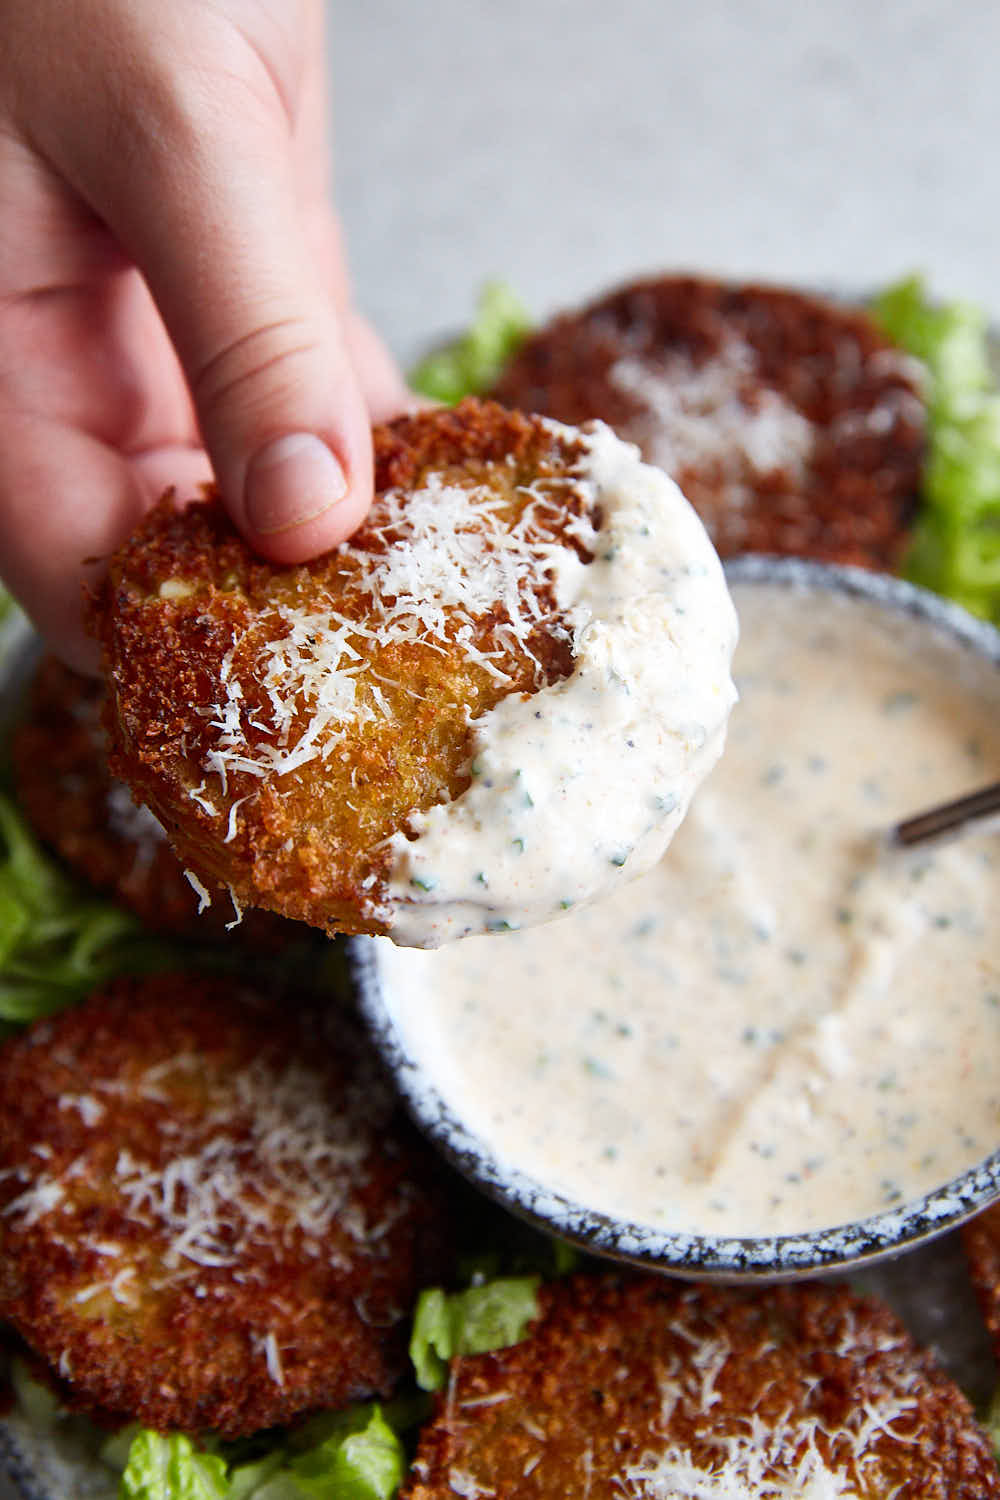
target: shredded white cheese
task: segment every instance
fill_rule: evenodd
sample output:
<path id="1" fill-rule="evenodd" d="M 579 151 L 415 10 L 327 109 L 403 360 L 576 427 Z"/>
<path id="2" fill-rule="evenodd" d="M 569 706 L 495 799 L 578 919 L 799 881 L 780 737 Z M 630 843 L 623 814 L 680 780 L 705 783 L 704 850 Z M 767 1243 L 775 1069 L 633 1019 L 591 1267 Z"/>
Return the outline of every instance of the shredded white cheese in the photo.
<path id="1" fill-rule="evenodd" d="M 912 1437 L 895 1432 L 892 1425 L 914 1408 L 915 1401 L 907 1392 L 907 1378 L 893 1367 L 885 1373 L 885 1387 L 876 1400 L 859 1401 L 844 1426 L 832 1431 L 806 1412 L 789 1410 L 770 1420 L 753 1411 L 712 1420 L 712 1408 L 725 1398 L 716 1383 L 731 1358 L 737 1358 L 722 1337 L 697 1341 L 689 1353 L 674 1357 L 661 1375 L 661 1442 L 651 1442 L 639 1460 L 627 1466 L 617 1481 L 626 1500 L 860 1500 L 880 1488 L 879 1454 L 872 1444 L 887 1433 L 896 1442 L 911 1442 Z M 681 1418 L 694 1425 L 696 1451 L 670 1437 L 671 1421 Z M 845 1354 L 853 1342 L 849 1315 L 840 1349 Z M 682 1318 L 670 1326 L 684 1340 L 692 1337 Z M 810 1383 L 805 1373 L 802 1379 L 802 1401 L 808 1398 Z"/>
<path id="2" fill-rule="evenodd" d="M 601 522 L 590 545 L 593 562 L 566 571 L 560 596 L 563 618 L 571 627 L 572 672 L 532 695 L 511 694 L 470 723 L 471 785 L 459 797 L 411 815 L 409 828 L 392 839 L 389 935 L 399 945 L 430 948 L 466 935 L 537 925 L 608 892 L 656 864 L 679 825 L 695 789 L 720 754 L 735 693 L 729 675 L 737 624 L 718 559 L 700 521 L 675 484 L 599 423 L 584 434 L 578 481 Z"/>
<path id="3" fill-rule="evenodd" d="M 264 1348 L 267 1371 L 270 1378 L 279 1387 L 284 1388 L 285 1378 L 276 1336 L 273 1331 L 269 1331 L 264 1341 Z"/>
<path id="4" fill-rule="evenodd" d="M 237 1266 L 254 1245 L 281 1246 L 295 1237 L 306 1256 L 333 1258 L 337 1253 L 328 1241 L 334 1222 L 353 1241 L 376 1253 L 390 1221 L 369 1222 L 355 1203 L 355 1189 L 365 1181 L 373 1139 L 355 1112 L 332 1109 L 324 1075 L 297 1062 L 278 1070 L 259 1058 L 232 1076 L 225 1091 L 199 1122 L 200 1142 L 173 1150 L 175 1121 L 170 1111 L 169 1075 L 199 1068 L 198 1059 L 182 1053 L 167 1063 L 157 1065 L 129 1091 L 164 1106 L 159 1124 L 166 1148 L 166 1161 L 152 1160 L 125 1146 L 118 1151 L 109 1185 L 119 1197 L 128 1220 L 166 1241 L 161 1263 L 169 1275 L 193 1266 Z M 22 1230 L 49 1215 L 74 1216 L 77 1206 L 69 1187 L 75 1177 L 85 1178 L 92 1169 L 86 1150 L 60 1174 L 19 1167 L 9 1172 L 27 1185 L 2 1210 Z M 78 1294 L 82 1302 L 106 1289 L 120 1301 L 130 1268 Z M 108 1255 L 107 1244 L 73 1226 L 81 1248 Z M 114 1096 L 122 1090 L 117 1079 L 93 1083 L 90 1094 Z M 368 1091 L 365 1103 L 372 1109 L 380 1108 L 378 1092 Z"/>
<path id="5" fill-rule="evenodd" d="M 768 472 L 785 469 L 800 476 L 814 449 L 815 426 L 784 396 L 759 384 L 754 349 L 743 340 L 731 338 L 708 360 L 697 364 L 686 351 L 673 352 L 657 365 L 635 356 L 624 356 L 611 368 L 610 382 L 636 402 L 640 410 L 633 426 L 644 452 L 668 473 L 707 466 L 720 469 L 727 487 L 727 504 L 744 504 L 755 481 Z"/>
<path id="6" fill-rule="evenodd" d="M 345 740 L 391 724 L 396 683 L 379 657 L 403 644 L 433 651 L 457 650 L 501 685 L 511 684 L 513 661 L 535 663 L 535 692 L 502 694 L 498 705 L 469 722 L 471 785 L 458 797 L 412 811 L 405 828 L 383 842 L 390 868 L 370 897 L 371 909 L 402 945 L 433 946 L 454 937 L 542 922 L 633 877 L 656 862 L 682 818 L 691 794 L 719 754 L 734 693 L 728 671 L 737 629 L 720 565 L 702 525 L 676 486 L 600 423 L 580 432 L 549 422 L 554 444 L 573 452 L 571 472 L 521 485 L 518 519 L 492 483 L 455 483 L 434 473 L 413 491 L 388 490 L 377 503 L 373 546 L 343 551 L 344 576 L 335 598 L 314 582 L 307 602 L 286 598 L 266 609 L 231 643 L 220 668 L 218 702 L 204 710 L 208 738 L 193 797 L 204 807 L 228 796 L 234 776 L 272 783 L 342 752 Z M 532 642 L 545 636 L 565 644 L 573 665 L 567 677 L 547 685 Z M 226 840 L 238 834 L 238 803 L 228 815 Z"/>
<path id="7" fill-rule="evenodd" d="M 380 498 L 378 530 L 384 548 L 353 553 L 358 572 L 354 585 L 371 600 L 363 622 L 343 615 L 331 600 L 302 607 L 279 604 L 232 644 L 220 673 L 224 695 L 209 721 L 217 740 L 204 761 L 206 770 L 217 775 L 224 796 L 230 773 L 241 772 L 258 777 L 287 776 L 315 759 L 329 756 L 348 728 L 392 717 L 377 677 L 367 676 L 363 690 L 358 679 L 372 648 L 415 642 L 438 650 L 449 640 L 501 682 L 510 680 L 496 653 L 478 648 L 473 637 L 482 620 L 495 616 L 512 649 L 528 650 L 529 637 L 552 613 L 551 590 L 564 570 L 581 566 L 575 550 L 550 538 L 555 507 L 543 491 L 523 490 L 530 500 L 514 526 L 499 514 L 506 503 L 485 485 L 475 488 L 445 482 L 435 473 L 413 492 L 389 491 Z M 269 702 L 264 717 L 249 718 L 244 672 L 263 687 Z M 583 520 L 571 520 L 569 532 L 584 546 L 593 538 L 593 527 Z M 189 794 L 204 805 L 204 783 Z M 227 839 L 236 831 L 231 819 Z"/>
<path id="8" fill-rule="evenodd" d="M 211 894 L 195 873 L 186 867 L 183 872 L 185 878 L 197 895 L 199 900 L 198 911 L 199 916 L 211 905 Z"/>

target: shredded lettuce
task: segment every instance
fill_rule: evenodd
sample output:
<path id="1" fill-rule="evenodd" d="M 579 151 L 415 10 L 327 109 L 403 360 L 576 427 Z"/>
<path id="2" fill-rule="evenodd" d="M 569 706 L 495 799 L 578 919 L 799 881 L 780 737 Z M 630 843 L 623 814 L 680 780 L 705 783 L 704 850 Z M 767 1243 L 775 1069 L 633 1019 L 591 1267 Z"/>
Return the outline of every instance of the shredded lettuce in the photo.
<path id="1" fill-rule="evenodd" d="M 425 1390 L 440 1389 L 446 1378 L 448 1360 L 455 1355 L 481 1353 L 509 1346 L 522 1341 L 530 1324 L 538 1315 L 537 1291 L 540 1277 L 535 1276 L 500 1277 L 449 1295 L 440 1288 L 425 1289 L 418 1300 L 410 1343 L 410 1354 L 418 1384 Z"/>
<path id="2" fill-rule="evenodd" d="M 923 362 L 928 376 L 928 450 L 922 485 L 922 505 L 903 571 L 910 579 L 954 599 L 976 613 L 1000 624 L 1000 394 L 990 361 L 987 320 L 983 311 L 965 302 L 934 303 L 928 296 L 922 279 L 914 275 L 891 286 L 876 299 L 875 311 L 888 336 Z"/>
<path id="3" fill-rule="evenodd" d="M 385 1419 L 380 1407 L 358 1408 L 341 1416 L 335 1430 L 321 1444 L 289 1460 L 290 1472 L 305 1494 L 316 1500 L 391 1500 L 402 1481 L 407 1464 L 399 1436 Z"/>
<path id="4" fill-rule="evenodd" d="M 1000 1386 L 994 1390 L 988 1406 L 985 1411 L 980 1413 L 981 1420 L 990 1438 L 996 1459 L 1000 1464 Z"/>
<path id="5" fill-rule="evenodd" d="M 148 936 L 134 917 L 78 888 L 40 847 L 10 800 L 0 795 L 0 1022 L 25 1023 L 81 1000 L 95 988 L 117 973 L 145 973 L 177 963 L 173 946 Z"/>
<path id="6" fill-rule="evenodd" d="M 451 405 L 468 395 L 481 394 L 494 383 L 506 361 L 523 340 L 531 326 L 531 320 L 523 304 L 510 287 L 503 282 L 492 282 L 485 285 L 480 295 L 472 325 L 463 335 L 424 358 L 410 373 L 409 382 L 413 389 L 432 399 Z"/>
<path id="7" fill-rule="evenodd" d="M 215 1455 L 196 1449 L 190 1439 L 180 1434 L 162 1435 L 144 1428 L 133 1439 L 121 1483 L 121 1500 L 227 1500 L 227 1463 Z"/>
<path id="8" fill-rule="evenodd" d="M 327 1419 L 324 1439 L 297 1453 L 279 1441 L 270 1451 L 243 1463 L 226 1457 L 224 1453 L 200 1448 L 182 1434 L 161 1435 L 144 1428 L 133 1437 L 122 1477 L 120 1500 L 391 1500 L 402 1481 L 407 1463 L 401 1439 L 378 1405 L 359 1405 Z"/>

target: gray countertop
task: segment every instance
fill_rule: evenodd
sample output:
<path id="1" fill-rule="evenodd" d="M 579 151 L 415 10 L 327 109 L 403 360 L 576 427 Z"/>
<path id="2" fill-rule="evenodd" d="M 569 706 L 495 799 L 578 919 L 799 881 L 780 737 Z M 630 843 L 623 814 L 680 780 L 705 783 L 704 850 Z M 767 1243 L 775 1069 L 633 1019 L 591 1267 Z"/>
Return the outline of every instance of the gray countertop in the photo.
<path id="1" fill-rule="evenodd" d="M 566 0 L 440 0 L 420 6 L 402 0 L 350 0 L 330 7 L 338 193 L 360 302 L 401 357 L 408 359 L 439 332 L 465 324 L 482 279 L 499 273 L 513 282 L 537 315 L 568 305 L 641 271 L 695 269 L 829 287 L 867 287 L 922 268 L 941 295 L 969 295 L 1000 315 L 994 248 L 1000 228 L 997 162 L 1000 110 L 995 61 L 1000 52 L 1000 6 L 944 0 L 703 0 L 698 6 L 663 0 L 570 3 Z"/>

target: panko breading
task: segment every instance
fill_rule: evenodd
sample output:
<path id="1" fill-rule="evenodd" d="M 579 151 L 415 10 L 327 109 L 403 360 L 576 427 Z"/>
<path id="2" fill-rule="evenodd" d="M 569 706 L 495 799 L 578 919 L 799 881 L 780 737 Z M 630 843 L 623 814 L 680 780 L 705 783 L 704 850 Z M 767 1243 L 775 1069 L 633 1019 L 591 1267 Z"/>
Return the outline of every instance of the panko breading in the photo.
<path id="1" fill-rule="evenodd" d="M 304 566 L 278 568 L 255 559 L 214 501 L 180 510 L 164 501 L 116 556 L 93 612 L 111 686 L 112 767 L 164 823 L 183 862 L 206 887 L 228 887 L 239 904 L 260 905 L 335 932 L 393 932 L 427 910 L 427 930 L 398 940 L 419 943 L 501 926 L 513 908 L 538 921 L 604 889 L 643 841 L 673 832 L 696 781 L 715 760 L 733 695 L 728 673 L 736 625 L 718 561 L 695 515 L 675 487 L 604 428 L 585 434 L 474 401 L 400 420 L 375 432 L 377 495 L 370 516 L 350 542 Z M 435 815 L 466 809 L 473 847 L 459 889 L 414 865 L 441 827 Z M 585 811 L 593 861 L 556 868 L 561 842 L 539 819 L 571 819 Z M 482 771 L 482 726 L 496 720 L 499 772 Z M 538 705 L 548 705 L 570 743 L 569 755 L 552 752 L 549 719 Z M 545 792 L 533 799 L 519 778 L 529 750 Z M 498 896 L 497 871 L 514 864 L 508 905 Z M 604 620 L 590 601 L 586 579 L 615 612 Z M 653 672 L 671 674 L 665 693 L 646 685 Z M 492 835 L 498 848 L 488 864 L 483 841 Z M 532 807 L 531 838 L 517 822 Z"/>
<path id="2" fill-rule="evenodd" d="M 424 1429 L 401 1500 L 486 1500 L 562 1500 L 571 1496 L 600 1500 L 764 1497 L 768 1500 L 983 1500 L 1000 1494 L 1000 1480 L 989 1442 L 964 1396 L 910 1338 L 887 1308 L 840 1288 L 811 1284 L 747 1292 L 604 1274 L 542 1288 L 540 1319 L 525 1342 L 495 1353 L 455 1358 L 435 1416 Z"/>
<path id="3" fill-rule="evenodd" d="M 526 340 L 504 369 L 492 395 L 506 404 L 574 423 L 600 417 L 674 477 L 702 517 L 722 557 L 746 551 L 786 553 L 885 570 L 899 563 L 916 503 L 924 449 L 924 409 L 919 368 L 889 343 L 862 310 L 778 287 L 729 285 L 691 276 L 667 276 L 631 284 L 552 321 Z"/>
<path id="4" fill-rule="evenodd" d="M 134 913 L 150 930 L 193 938 L 221 937 L 233 917 L 232 907 L 220 901 L 199 916 L 199 900 L 172 850 L 161 824 L 144 808 L 135 804 L 127 787 L 111 775 L 107 765 L 107 742 L 100 715 L 105 694 L 101 682 L 71 671 L 54 657 L 42 658 L 30 686 L 26 714 L 18 723 L 10 745 L 17 801 L 37 835 L 75 874 Z M 255 912 L 239 925 L 237 940 L 265 947 L 277 946 L 294 931 L 270 914 Z"/>
<path id="5" fill-rule="evenodd" d="M 396 1114 L 396 1099 L 327 997 L 313 1004 L 263 999 L 230 982 L 175 976 L 117 981 L 80 1007 L 39 1023 L 0 1049 L 0 1312 L 57 1377 L 67 1405 L 159 1428 L 237 1436 L 393 1388 L 405 1365 L 406 1318 L 425 1279 L 449 1272 L 445 1177 Z"/>
<path id="6" fill-rule="evenodd" d="M 961 1227 L 961 1235 L 972 1281 L 993 1346 L 995 1357 L 1000 1365 L 1000 1202 L 978 1214 Z"/>

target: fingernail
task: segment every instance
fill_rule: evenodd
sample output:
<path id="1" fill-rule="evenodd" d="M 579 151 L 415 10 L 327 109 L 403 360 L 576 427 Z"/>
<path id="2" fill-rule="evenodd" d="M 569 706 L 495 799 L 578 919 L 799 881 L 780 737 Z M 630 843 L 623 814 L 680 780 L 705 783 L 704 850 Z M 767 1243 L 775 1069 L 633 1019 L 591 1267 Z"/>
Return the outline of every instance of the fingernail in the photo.
<path id="1" fill-rule="evenodd" d="M 342 466 L 330 448 L 312 433 L 295 433 L 272 441 L 255 455 L 248 466 L 244 490 L 245 516 L 250 529 L 260 535 L 270 535 L 291 529 L 314 519 L 339 502 L 347 493 L 348 483 Z"/>

